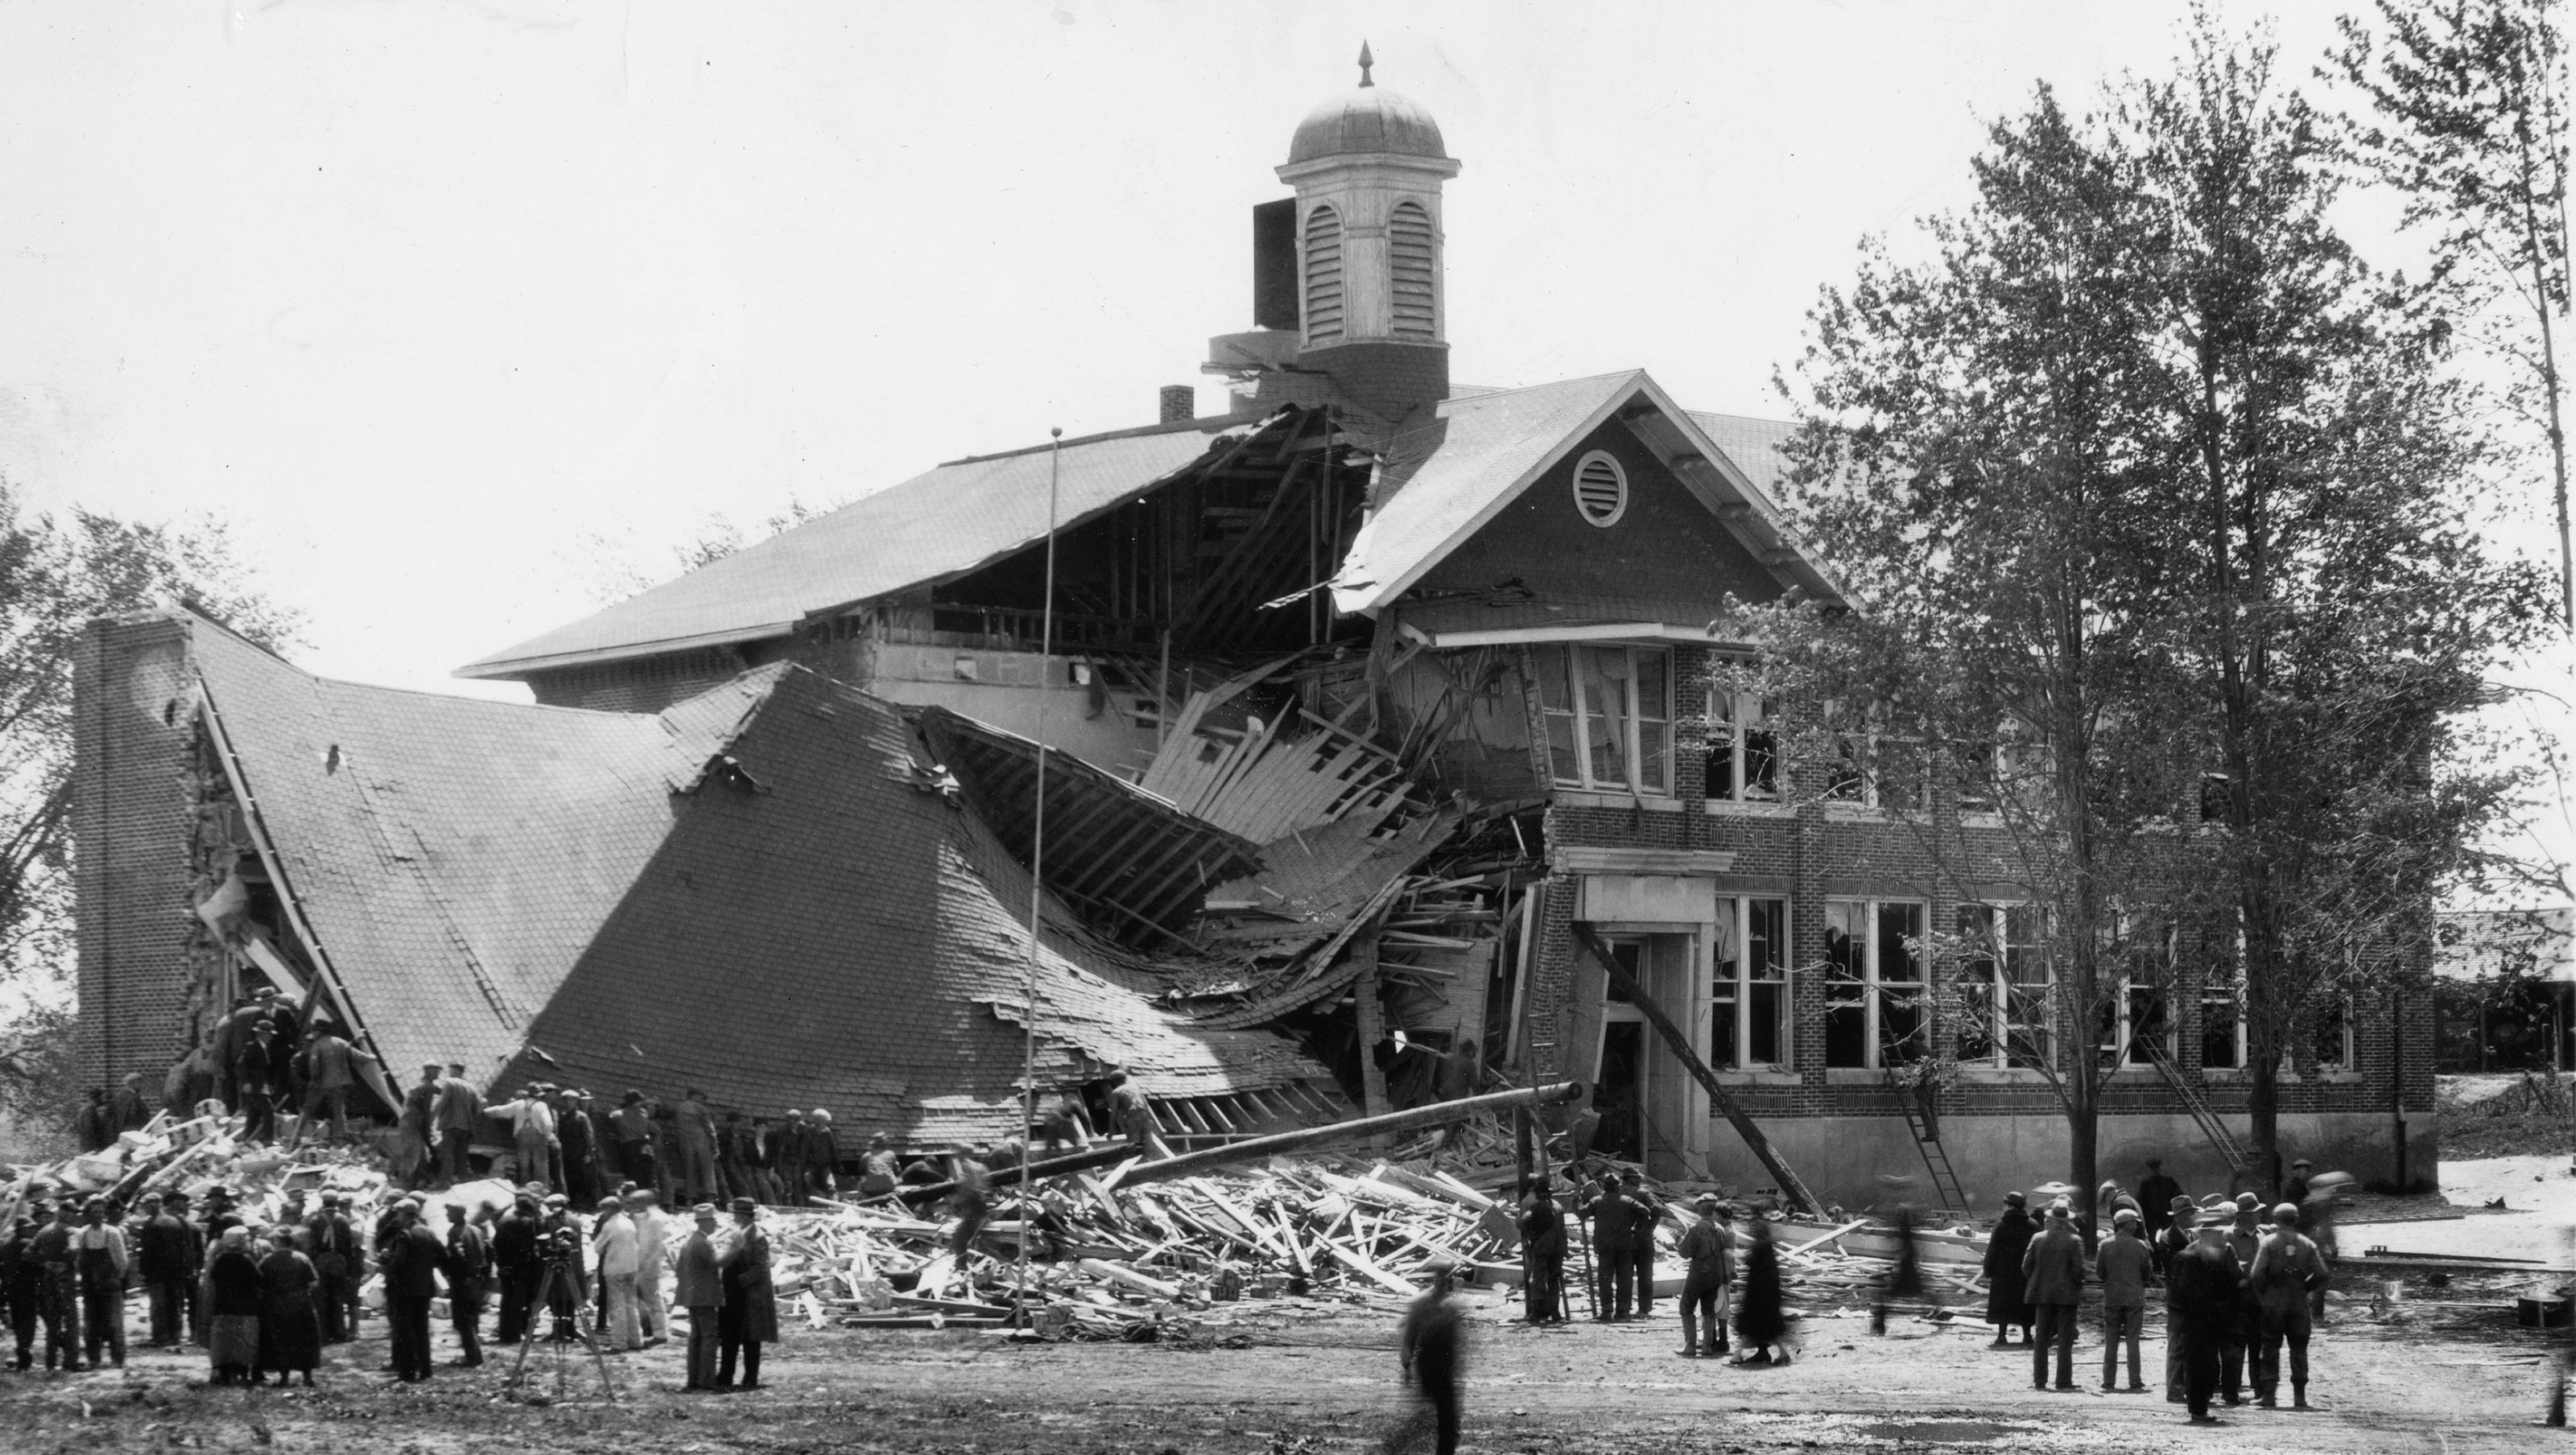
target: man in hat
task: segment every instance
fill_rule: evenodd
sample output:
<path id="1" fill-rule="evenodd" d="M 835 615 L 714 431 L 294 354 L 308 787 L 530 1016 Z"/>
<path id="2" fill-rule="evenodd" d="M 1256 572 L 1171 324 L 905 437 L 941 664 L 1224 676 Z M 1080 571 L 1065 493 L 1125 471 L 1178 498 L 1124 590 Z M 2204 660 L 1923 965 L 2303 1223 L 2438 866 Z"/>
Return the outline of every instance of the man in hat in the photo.
<path id="1" fill-rule="evenodd" d="M 1726 1207 L 1716 1195 L 1704 1192 L 1694 1201 L 1698 1219 L 1681 1236 L 1678 1251 L 1688 1267 L 1680 1300 L 1684 1343 L 1679 1353 L 1686 1357 L 1719 1357 L 1728 1354 L 1729 1291 L 1733 1276 L 1734 1236 Z"/>
<path id="2" fill-rule="evenodd" d="M 334 1191 L 324 1193 L 321 1207 L 308 1222 L 307 1228 L 317 1280 L 316 1297 L 325 1344 L 349 1342 L 357 1337 L 363 1252 L 360 1235 L 349 1215 L 347 1194 Z"/>
<path id="3" fill-rule="evenodd" d="M 68 1372 L 81 1369 L 81 1300 L 68 1211 L 40 1205 L 36 1229 L 23 1255 L 41 1271 L 39 1310 L 45 1336 L 46 1367 L 49 1372 L 59 1365 Z"/>
<path id="4" fill-rule="evenodd" d="M 623 1179 L 645 1186 L 657 1185 L 657 1174 L 652 1153 L 652 1128 L 645 1097 L 641 1091 L 631 1088 L 624 1092 L 619 1110 L 611 1117 L 616 1143 L 618 1169 Z"/>
<path id="5" fill-rule="evenodd" d="M 1633 1316 L 1636 1236 L 1647 1225 L 1644 1205 L 1625 1195 L 1620 1178 L 1606 1170 L 1578 1205 L 1578 1212 L 1589 1216 L 1596 1283 L 1596 1320 L 1606 1322 L 1629 1321 Z"/>
<path id="6" fill-rule="evenodd" d="M 1533 1324 L 1555 1324 L 1563 1321 L 1563 1263 L 1567 1246 L 1563 1210 L 1554 1197 L 1552 1180 L 1542 1174 L 1534 1179 L 1518 1223 L 1524 1267 L 1524 1316 Z"/>
<path id="7" fill-rule="evenodd" d="M 637 1304 L 640 1328 L 646 1348 L 658 1345 L 667 1338 L 667 1312 L 662 1295 L 670 1224 L 659 1210 L 657 1195 L 651 1189 L 637 1188 L 622 1192 L 627 1218 L 636 1230 L 638 1250 Z"/>
<path id="8" fill-rule="evenodd" d="M 103 1088 L 92 1088 L 76 1114 L 74 1124 L 76 1145 L 85 1153 L 99 1152 L 116 1140 L 112 1112 L 108 1102 L 108 1092 Z"/>
<path id="9" fill-rule="evenodd" d="M 202 1343 L 205 1334 L 204 1313 L 201 1296 L 207 1242 L 205 1232 L 192 1211 L 186 1192 L 173 1190 L 163 1196 L 163 1211 L 180 1221 L 186 1237 L 187 1250 L 183 1278 L 179 1289 L 183 1316 L 183 1339 L 190 1343 Z"/>
<path id="10" fill-rule="evenodd" d="M 2307 1410 L 2308 1352 L 2312 1329 L 2311 1296 L 2325 1286 L 2328 1272 L 2317 1247 L 2298 1228 L 2300 1209 L 2286 1200 L 2271 1210 L 2272 1231 L 2262 1242 L 2247 1276 L 2259 1310 L 2259 1342 L 2254 1363 L 2254 1382 L 2260 1406 L 2275 1409 L 2283 1341 L 2289 1346 L 2295 1409 Z"/>
<path id="11" fill-rule="evenodd" d="M 299 1145 L 324 1111 L 328 1111 L 331 1140 L 342 1142 L 348 1139 L 348 1101 L 358 1079 L 356 1049 L 330 1025 L 315 1025 L 298 1055 L 304 1087 L 296 1140 Z"/>
<path id="12" fill-rule="evenodd" d="M 808 1116 L 805 1143 L 806 1170 L 812 1191 L 826 1198 L 837 1198 L 839 1194 L 839 1153 L 832 1115 L 826 1108 L 816 1108 Z"/>
<path id="13" fill-rule="evenodd" d="M 2223 1234 L 2236 1263 L 2238 1280 L 2236 1312 L 2222 1343 L 2220 1382 L 2224 1403 L 2232 1407 L 2243 1404 L 2245 1387 L 2250 1383 L 2249 1353 L 2261 1327 L 2261 1307 L 2245 1277 L 2259 1251 L 2263 1230 L 2261 1201 L 2256 1195 L 2250 1192 L 2237 1195 L 2232 1221 Z"/>
<path id="14" fill-rule="evenodd" d="M 555 1143 L 555 1114 L 539 1084 L 531 1083 L 523 1087 L 519 1098 L 484 1108 L 488 1114 L 512 1124 L 514 1155 L 520 1183 L 534 1183 L 542 1190 L 551 1192 L 556 1185 L 553 1179 L 553 1150 Z"/>
<path id="15" fill-rule="evenodd" d="M 2175 1200 L 2185 1195 L 2178 1181 L 2165 1172 L 2162 1158 L 2145 1159 L 2145 1171 L 2138 1186 L 2137 1199 L 2142 1219 L 2143 1240 L 2149 1249 L 2157 1272 L 2161 1274 L 2164 1266 L 2163 1255 L 2159 1250 L 2161 1234 L 2171 1222 Z"/>
<path id="16" fill-rule="evenodd" d="M 2024 1346 L 2031 1346 L 2035 1316 L 2024 1294 L 2024 1256 L 2037 1230 L 2026 1210 L 2024 1194 L 2012 1190 L 2003 1196 L 2005 1207 L 1989 1237 L 1981 1268 L 1989 1282 L 1986 1319 L 1997 1330 L 1990 1348 L 2010 1348 L 2009 1333 L 2015 1325 L 2022 1329 Z"/>
<path id="17" fill-rule="evenodd" d="M 782 1205 L 800 1207 L 807 1203 L 806 1146 L 806 1125 L 804 1112 L 790 1107 L 783 1117 L 772 1126 L 769 1142 L 770 1159 L 779 1188 L 778 1202 Z"/>
<path id="18" fill-rule="evenodd" d="M 111 1100 L 111 1115 L 114 1131 L 119 1132 L 141 1129 L 148 1124 L 153 1114 L 142 1093 L 142 1072 L 129 1072 L 122 1079 L 118 1089 Z"/>
<path id="19" fill-rule="evenodd" d="M 2292 1161 L 2290 1165 L 2290 1175 L 2281 1185 L 2279 1202 L 2300 1208 L 2309 1196 L 2313 1164 L 2310 1159 L 2302 1157 Z"/>
<path id="20" fill-rule="evenodd" d="M 718 1176 L 725 1197 L 748 1196 L 760 1199 L 761 1191 L 752 1173 L 753 1153 L 750 1129 L 739 1110 L 729 1110 L 724 1113 L 717 1135 Z"/>
<path id="21" fill-rule="evenodd" d="M 378 1250 L 377 1261 L 382 1272 L 393 1372 L 400 1382 L 420 1382 L 433 1374 L 430 1338 L 430 1304 L 438 1292 L 437 1275 L 446 1254 L 438 1235 L 421 1220 L 420 1203 L 407 1200 L 395 1204 L 391 1235 Z"/>
<path id="22" fill-rule="evenodd" d="M 24 1371 L 31 1367 L 33 1346 L 44 1299 L 44 1271 L 32 1256 L 32 1244 L 38 1230 L 42 1204 L 22 1205 L 22 1209 L 0 1243 L 0 1298 L 4 1296 L 14 1345 L 13 1369 Z"/>
<path id="23" fill-rule="evenodd" d="M 1635 1314 L 1640 1319 L 1653 1317 L 1656 1240 L 1656 1225 L 1669 1214 L 1659 1199 L 1644 1188 L 1642 1174 L 1635 1168 L 1624 1170 L 1621 1179 L 1621 1194 L 1643 1210 L 1636 1218 L 1633 1242 L 1630 1253 L 1636 1297 Z"/>
<path id="24" fill-rule="evenodd" d="M 498 1274 L 499 1300 L 495 1339 L 504 1346 L 519 1343 L 527 1336 L 529 1308 L 542 1276 L 542 1263 L 536 1242 L 541 1214 L 536 1192 L 522 1191 L 514 1200 L 512 1208 L 498 1219 L 491 1240 L 491 1260 Z"/>
<path id="25" fill-rule="evenodd" d="M 691 1203 L 712 1200 L 716 1195 L 716 1124 L 702 1091 L 691 1086 L 673 1110 L 672 1143 L 677 1156 L 673 1176 L 675 1195 Z"/>
<path id="26" fill-rule="evenodd" d="M 614 1179 L 604 1177 L 598 1163 L 593 1139 L 594 1125 L 582 1109 L 582 1092 L 567 1088 L 556 1095 L 557 1142 L 560 1148 L 563 1188 L 575 1206 L 592 1205 Z"/>
<path id="27" fill-rule="evenodd" d="M 2168 1304 L 2171 1335 L 2182 1342 L 2190 1423 L 2208 1425 L 2221 1423 L 2210 1411 L 2211 1400 L 2219 1384 L 2224 1343 L 2235 1325 L 2241 1275 L 2227 1239 L 2228 1214 L 2214 1211 L 2201 1219 L 2194 1242 L 2173 1259 L 2168 1288 Z"/>
<path id="28" fill-rule="evenodd" d="M 421 1064 L 419 1080 L 405 1089 L 398 1114 L 391 1172 L 400 1190 L 408 1192 L 431 1186 L 436 1180 L 436 1148 L 438 1107 L 442 1089 L 440 1063 L 428 1062 Z"/>
<path id="29" fill-rule="evenodd" d="M 1135 1086 L 1126 1071 L 1116 1071 L 1106 1079 L 1108 1114 L 1131 1143 L 1155 1160 L 1169 1159 L 1173 1154 L 1162 1139 L 1148 1100 L 1140 1088 Z"/>
<path id="30" fill-rule="evenodd" d="M 736 1232 L 718 1257 L 724 1300 L 718 1322 L 720 1339 L 715 1387 L 723 1390 L 760 1388 L 759 1373 L 762 1346 L 778 1339 L 777 1311 L 771 1277 L 769 1240 L 757 1222 L 758 1204 L 740 1197 L 732 1205 Z M 742 1371 L 738 1386 L 734 1378 L 737 1367 Z"/>
<path id="31" fill-rule="evenodd" d="M 634 1226 L 617 1197 L 608 1197 L 598 1202 L 592 1233 L 598 1285 L 607 1320 L 611 1349 L 632 1352 L 642 1347 L 641 1325 L 636 1306 L 640 1254 Z"/>
<path id="32" fill-rule="evenodd" d="M 467 1078 L 464 1063 L 450 1061 L 437 1084 L 435 1115 L 438 1153 L 443 1184 L 450 1187 L 471 1179 L 468 1153 L 482 1108 L 480 1094 Z"/>
<path id="33" fill-rule="evenodd" d="M 2050 1204 L 2044 1224 L 2025 1249 L 2022 1267 L 2024 1297 L 2034 1312 L 2038 1338 L 2031 1343 L 2034 1387 L 2051 1389 L 2048 1369 L 2051 1350 L 2055 1353 L 2055 1390 L 2071 1391 L 2077 1388 L 2072 1376 L 2072 1358 L 2077 1314 L 2086 1273 L 2083 1240 L 2074 1232 L 2069 1204 L 2063 1198 Z"/>
<path id="34" fill-rule="evenodd" d="M 448 1227 L 444 1241 L 441 1269 L 447 1286 L 452 1325 L 462 1350 L 456 1362 L 461 1367 L 478 1367 L 483 1361 L 479 1329 L 491 1282 L 491 1262 L 488 1240 L 483 1229 L 468 1220 L 464 1206 L 451 1203 L 446 1208 Z"/>
<path id="35" fill-rule="evenodd" d="M 1451 1271 L 1445 1264 L 1435 1268 L 1430 1285 L 1408 1309 L 1400 1331 L 1400 1356 L 1404 1378 L 1421 1394 L 1436 1435 L 1435 1455 L 1456 1455 L 1460 1431 L 1460 1386 L 1463 1369 L 1464 1317 L 1451 1297 Z M 1388 1441 L 1389 1448 L 1403 1448 L 1413 1442 L 1402 1437 Z"/>
<path id="36" fill-rule="evenodd" d="M 2153 1257 L 2139 1235 L 2143 1224 L 2139 1212 L 2122 1207 L 2113 1217 L 2112 1234 L 2096 1253 L 2095 1268 L 2103 1290 L 2104 1336 L 2102 1387 L 2106 1392 L 2115 1388 L 2117 1355 L 2125 1338 L 2128 1354 L 2128 1392 L 2144 1392 L 2141 1365 L 2141 1341 L 2147 1280 Z"/>
<path id="37" fill-rule="evenodd" d="M 706 1391 L 714 1390 L 718 1373 L 723 1283 L 717 1248 L 718 1211 L 712 1203 L 700 1203 L 692 1209 L 694 1228 L 681 1244 L 675 1265 L 674 1296 L 686 1311 L 690 1324 L 684 1389 Z"/>
<path id="38" fill-rule="evenodd" d="M 149 1346 L 155 1350 L 176 1350 L 183 1346 L 186 1334 L 187 1287 L 193 1276 L 190 1230 L 183 1219 L 170 1211 L 162 1194 L 147 1193 L 140 1202 L 144 1219 L 135 1239 L 136 1260 L 146 1293 L 149 1312 Z"/>

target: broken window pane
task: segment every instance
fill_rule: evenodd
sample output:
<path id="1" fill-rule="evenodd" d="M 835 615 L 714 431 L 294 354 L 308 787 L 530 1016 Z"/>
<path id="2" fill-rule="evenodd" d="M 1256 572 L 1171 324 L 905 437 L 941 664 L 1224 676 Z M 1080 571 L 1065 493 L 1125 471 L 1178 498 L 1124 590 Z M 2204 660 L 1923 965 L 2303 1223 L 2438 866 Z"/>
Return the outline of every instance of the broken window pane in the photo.
<path id="1" fill-rule="evenodd" d="M 1670 782 L 1670 722 L 1671 716 L 1669 654 L 1661 650 L 1632 649 L 1635 687 L 1635 707 L 1638 723 L 1637 754 L 1637 785 L 1643 792 L 1667 792 Z"/>
<path id="2" fill-rule="evenodd" d="M 1863 1067 L 1867 1065 L 1868 990 L 1865 966 L 1868 942 L 1867 904 L 1859 901 L 1829 901 L 1826 906 L 1825 1053 L 1828 1068 Z"/>
<path id="3" fill-rule="evenodd" d="M 1577 649 L 1579 672 L 1576 684 L 1583 721 L 1582 733 L 1590 784 L 1604 789 L 1629 786 L 1628 769 L 1631 659 L 1626 647 L 1586 647 Z"/>
<path id="4" fill-rule="evenodd" d="M 1957 1056 L 1963 1062 L 1993 1063 L 1999 1055 L 1998 1004 L 1999 948 L 1997 944 L 1996 910 L 1991 906 L 1970 904 L 1958 907 L 1957 926 L 1961 947 L 1957 984 L 1961 1006 Z"/>
<path id="5" fill-rule="evenodd" d="M 1582 762 L 1576 748 L 1578 733 L 1577 701 L 1572 685 L 1572 652 L 1562 646 L 1545 646 L 1535 652 L 1542 710 L 1547 735 L 1552 777 L 1561 784 L 1580 785 L 1584 782 Z"/>
<path id="6" fill-rule="evenodd" d="M 2241 1069 L 2244 1064 L 2243 1035 L 2234 964 L 2210 966 L 2205 976 L 2201 996 L 2202 1042 L 2202 1064 L 2209 1069 Z"/>

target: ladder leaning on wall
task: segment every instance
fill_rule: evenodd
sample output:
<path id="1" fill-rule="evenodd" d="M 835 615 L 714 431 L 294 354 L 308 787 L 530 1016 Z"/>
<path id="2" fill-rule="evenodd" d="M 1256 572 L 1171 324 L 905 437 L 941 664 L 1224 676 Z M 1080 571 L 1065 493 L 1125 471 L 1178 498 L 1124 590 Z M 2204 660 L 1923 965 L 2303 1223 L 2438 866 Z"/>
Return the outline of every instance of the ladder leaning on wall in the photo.
<path id="1" fill-rule="evenodd" d="M 1885 1069 L 1885 1083 L 1904 1117 L 1925 1164 L 1941 1209 L 1964 1214 L 1971 1210 L 1940 1137 L 1936 1114 L 1930 1114 L 1918 1098 L 1937 1094 L 1925 1088 L 1903 1085 L 1893 1063 Z"/>
<path id="2" fill-rule="evenodd" d="M 2167 1085 L 2183 1105 L 2203 1135 L 2228 1163 L 2232 1178 L 2241 1178 L 2251 1165 L 2249 1157 L 2199 1088 L 2190 1082 L 2165 1050 L 2152 1038 L 2141 1037 L 2136 1044 L 2160 1071 Z"/>

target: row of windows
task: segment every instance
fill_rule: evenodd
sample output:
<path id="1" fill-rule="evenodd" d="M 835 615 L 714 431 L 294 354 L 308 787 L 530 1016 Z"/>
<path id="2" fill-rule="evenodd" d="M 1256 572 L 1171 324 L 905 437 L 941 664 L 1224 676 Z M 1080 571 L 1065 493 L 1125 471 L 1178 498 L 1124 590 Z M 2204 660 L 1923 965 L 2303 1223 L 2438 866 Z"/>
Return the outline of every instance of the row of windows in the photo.
<path id="1" fill-rule="evenodd" d="M 1837 899 L 1825 903 L 1824 1063 L 1827 1068 L 1879 1069 L 1918 1061 L 1931 1053 L 1931 985 L 1922 951 L 1927 907 L 1921 901 Z M 2011 907 L 1964 905 L 1957 912 L 1961 954 L 1954 982 L 1960 1001 L 1956 1056 L 1963 1065 L 2030 1067 L 2059 1054 L 2051 1009 L 2054 974 L 2031 933 L 2031 914 Z M 1722 897 L 1714 932 L 1709 1063 L 1720 1070 L 1795 1069 L 1788 904 L 1779 898 Z M 2106 1069 L 2140 1065 L 2179 1053 L 2165 989 L 2122 979 L 2121 993 L 2105 1006 L 2095 1030 L 2096 1049 Z M 2237 984 L 2232 969 L 2209 972 L 2201 989 L 2202 1063 L 2208 1069 L 2241 1069 L 2246 1063 L 2246 1037 Z M 2337 1001 L 2312 1020 L 2314 1060 L 2324 1070 L 2348 1069 L 2353 1062 L 2350 1008 Z"/>
<path id="2" fill-rule="evenodd" d="M 1561 787 L 1662 796 L 1672 791 L 1675 699 L 1672 653 L 1663 647 L 1576 644 L 1542 646 L 1535 655 L 1553 780 Z M 1756 693 L 1736 691 L 1722 681 L 1709 685 L 1702 708 L 1708 731 L 1702 792 L 1710 801 L 1775 803 L 1781 796 L 1784 773 L 1776 702 Z M 1854 731 L 1839 735 L 1825 790 L 1827 800 L 1903 812 L 1923 809 L 1930 775 L 1918 739 Z M 2013 743 L 1971 744 L 1962 754 L 1977 770 L 1963 775 L 1957 803 L 1964 814 L 1995 811 L 1997 783 L 2009 783 L 2041 767 L 2032 750 Z"/>

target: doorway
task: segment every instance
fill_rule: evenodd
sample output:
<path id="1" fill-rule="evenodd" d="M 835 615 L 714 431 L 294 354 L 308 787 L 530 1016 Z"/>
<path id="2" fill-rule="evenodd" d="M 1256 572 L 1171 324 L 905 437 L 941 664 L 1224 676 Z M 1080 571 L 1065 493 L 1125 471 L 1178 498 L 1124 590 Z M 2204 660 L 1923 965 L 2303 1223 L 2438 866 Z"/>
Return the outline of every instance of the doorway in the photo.
<path id="1" fill-rule="evenodd" d="M 1638 1019 L 1611 1020 L 1604 1024 L 1599 1079 L 1592 1102 L 1601 1119 L 1592 1146 L 1601 1155 L 1632 1162 L 1643 1161 L 1646 1076 L 1644 1026 Z"/>

